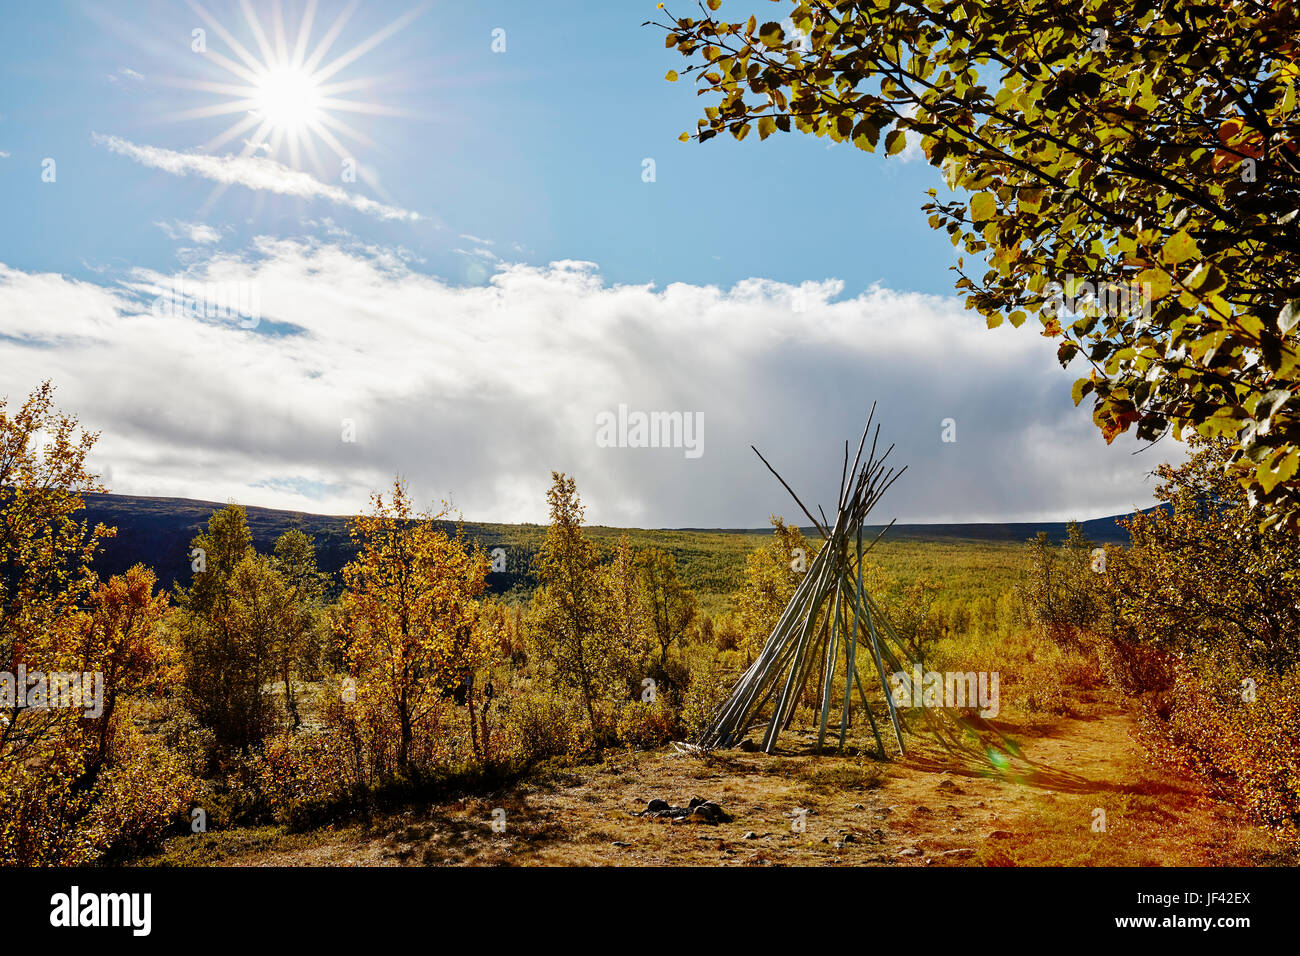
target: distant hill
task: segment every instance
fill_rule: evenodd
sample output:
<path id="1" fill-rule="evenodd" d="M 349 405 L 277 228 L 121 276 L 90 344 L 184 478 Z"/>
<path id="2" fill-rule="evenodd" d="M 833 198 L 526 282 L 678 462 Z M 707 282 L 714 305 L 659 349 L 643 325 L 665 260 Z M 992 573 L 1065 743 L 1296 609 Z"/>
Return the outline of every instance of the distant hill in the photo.
<path id="1" fill-rule="evenodd" d="M 106 541 L 97 565 L 102 575 L 119 573 L 139 561 L 155 569 L 164 588 L 190 579 L 190 541 L 225 504 L 181 498 L 157 498 L 108 494 L 89 496 L 86 500 L 88 519 L 118 528 L 116 538 Z M 627 534 L 634 547 L 658 546 L 674 552 L 684 569 L 689 585 L 705 593 L 725 593 L 733 584 L 744 555 L 770 534 L 770 529 L 623 529 L 592 525 L 586 530 L 606 553 L 612 552 L 621 534 Z M 256 549 L 268 553 L 278 535 L 295 527 L 315 537 L 319 567 L 335 576 L 354 553 L 347 529 L 347 518 L 248 506 L 246 512 Z M 501 546 L 507 554 L 507 572 L 489 576 L 492 590 L 500 594 L 513 588 L 532 589 L 531 558 L 545 535 L 544 525 L 464 522 L 465 535 L 490 550 Z M 1045 530 L 1055 541 L 1065 538 L 1066 522 L 1022 523 L 924 524 L 895 525 L 886 537 L 887 541 L 1020 543 Z M 1080 522 L 1088 536 L 1098 543 L 1127 543 L 1127 535 L 1112 517 Z"/>
<path id="2" fill-rule="evenodd" d="M 1052 540 L 1060 542 L 1065 539 L 1069 522 L 1022 522 L 1014 523 L 918 524 L 894 524 L 887 537 L 910 540 L 962 540 L 1019 543 L 1032 539 L 1040 532 L 1046 532 Z M 1123 515 L 1079 521 L 1086 536 L 1098 544 L 1127 544 L 1130 536 L 1117 522 L 1129 515 Z M 884 526 L 875 526 L 877 532 Z"/>

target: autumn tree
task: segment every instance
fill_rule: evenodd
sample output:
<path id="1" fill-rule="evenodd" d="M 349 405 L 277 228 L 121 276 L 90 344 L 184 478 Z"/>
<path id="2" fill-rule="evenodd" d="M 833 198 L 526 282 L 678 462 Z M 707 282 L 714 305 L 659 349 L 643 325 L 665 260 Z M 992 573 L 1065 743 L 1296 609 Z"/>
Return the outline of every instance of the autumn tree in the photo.
<path id="1" fill-rule="evenodd" d="M 60 413 L 53 404 L 54 386 L 47 382 L 34 391 L 18 409 L 10 411 L 6 398 L 0 397 L 0 671 L 14 675 L 21 663 L 34 672 L 73 670 L 77 652 L 66 624 L 98 584 L 90 564 L 101 539 L 114 533 L 101 525 L 92 529 L 76 515 L 84 509 L 83 495 L 104 491 L 96 476 L 87 471 L 86 458 L 99 435 L 81 430 L 75 417 Z M 0 723 L 0 760 L 21 760 L 37 751 L 48 735 L 58 736 L 66 715 L 53 710 L 24 710 L 16 701 L 6 708 Z"/>
<path id="2" fill-rule="evenodd" d="M 1072 521 L 1067 524 L 1066 538 L 1058 546 L 1047 532 L 1040 532 L 1028 543 L 1028 569 L 1019 591 L 1030 617 L 1056 639 L 1074 640 L 1081 632 L 1110 633 L 1111 622 L 1102 574 L 1107 560 L 1077 522 Z"/>
<path id="3" fill-rule="evenodd" d="M 864 587 L 887 616 L 894 629 L 906 646 L 911 647 L 918 656 L 926 657 L 926 643 L 938 635 L 938 624 L 932 612 L 942 587 L 926 575 L 918 575 L 909 579 L 900 579 L 888 573 L 880 566 L 864 560 L 863 575 Z"/>
<path id="4" fill-rule="evenodd" d="M 479 549 L 470 547 L 459 532 L 452 537 L 436 523 L 447 515 L 416 511 L 403 480 L 396 479 L 390 497 L 373 494 L 371 513 L 352 519 L 350 530 L 358 556 L 342 570 L 345 585 L 340 620 L 346 657 L 358 681 L 358 693 L 373 695 L 396 725 L 396 761 L 403 774 L 413 770 L 413 744 L 433 734 L 444 700 L 459 698 L 467 704 L 472 737 L 479 748 L 474 723 L 475 676 L 493 655 L 491 633 L 478 627 L 479 595 L 484 591 L 490 558 Z"/>
<path id="5" fill-rule="evenodd" d="M 796 131 L 895 156 L 913 143 L 961 196 L 946 200 L 930 189 L 929 223 L 960 247 L 956 286 L 991 326 L 1037 316 L 1064 366 L 1081 357 L 1087 374 L 1073 385 L 1076 404 L 1091 396 L 1094 420 L 1108 441 L 1132 427 L 1143 440 L 1186 430 L 1232 439 L 1235 449 L 1225 463 L 1272 523 L 1300 524 L 1300 183 L 1300 107 L 1297 96 L 1300 6 L 1223 0 L 1190 5 L 1178 0 L 983 0 L 791 0 L 785 22 L 719 19 L 720 0 L 708 0 L 703 18 L 681 17 L 660 25 L 710 103 L 685 140 Z"/>
<path id="6" fill-rule="evenodd" d="M 628 535 L 622 534 L 612 561 L 602 567 L 599 583 L 606 602 L 605 625 L 608 629 L 608 654 L 619 663 L 618 669 L 627 677 L 629 695 L 639 693 L 641 683 L 647 676 L 652 640 L 638 563 L 639 555 L 633 551 Z"/>
<path id="7" fill-rule="evenodd" d="M 666 669 L 668 651 L 674 641 L 680 641 L 694 620 L 697 612 L 697 601 L 694 594 L 681 579 L 675 558 L 672 554 L 658 548 L 648 548 L 636 555 L 643 601 L 647 610 L 650 630 L 659 647 L 661 668 Z"/>
<path id="8" fill-rule="evenodd" d="M 541 657 L 551 665 L 557 683 L 580 693 L 594 733 L 599 736 L 605 732 L 597 713 L 597 701 L 619 696 L 620 677 L 619 656 L 611 652 L 615 628 L 610 625 L 609 605 L 602 590 L 599 551 L 582 531 L 584 512 L 574 479 L 559 472 L 552 472 L 553 483 L 548 495 L 550 522 L 544 542 L 535 556 L 534 567 L 540 583 L 534 594 L 530 623 Z"/>
<path id="9" fill-rule="evenodd" d="M 98 435 L 82 431 L 74 417 L 55 410 L 52 385 L 44 383 L 15 411 L 0 397 L 0 700 L 0 866 L 85 864 L 92 861 L 123 834 L 127 817 L 164 827 L 185 801 L 168 773 L 153 772 L 154 787 L 146 796 L 138 790 L 121 795 L 103 789 L 105 768 L 118 780 L 128 772 L 131 756 L 114 754 L 113 739 L 124 698 L 154 690 L 168 675 L 166 652 L 157 640 L 156 625 L 166 601 L 154 592 L 153 573 L 138 566 L 101 584 L 90 565 L 99 542 L 112 531 L 79 518 L 85 494 L 103 490 L 85 463 Z M 17 677 L 21 667 L 32 685 L 19 688 Z M 69 674 L 93 676 L 70 682 Z"/>
<path id="10" fill-rule="evenodd" d="M 1286 531 L 1260 529 L 1252 517 L 1246 493 L 1223 474 L 1222 463 L 1232 453 L 1227 441 L 1195 441 L 1193 456 L 1182 466 L 1161 465 L 1156 472 L 1161 481 L 1156 492 L 1164 507 L 1135 515 L 1124 522 L 1133 540 L 1127 554 L 1106 569 L 1116 595 L 1119 617 L 1130 639 L 1173 652 L 1236 660 L 1280 674 L 1300 662 L 1300 541 Z"/>
<path id="11" fill-rule="evenodd" d="M 110 532 L 77 519 L 85 494 L 103 490 L 85 463 L 98 435 L 82 431 L 75 418 L 55 409 L 53 387 L 48 381 L 32 392 L 18 409 L 9 408 L 7 397 L 0 397 L 0 673 L 16 675 L 21 664 L 35 672 L 71 671 L 77 654 L 69 621 L 96 585 L 90 564 L 99 538 Z M 0 710 L 0 865 L 88 861 L 95 852 L 83 837 L 78 821 L 91 809 L 93 795 L 76 787 L 86 768 L 85 751 L 76 723 L 82 714 L 70 709 L 27 707 L 11 677 Z"/>
<path id="12" fill-rule="evenodd" d="M 743 631 L 746 652 L 751 658 L 760 650 L 788 604 L 817 551 L 798 527 L 786 524 L 783 518 L 773 515 L 770 519 L 774 530 L 772 538 L 747 555 L 742 585 L 732 597 L 735 613 Z"/>
<path id="13" fill-rule="evenodd" d="M 231 750 L 245 749 L 261 740 L 274 724 L 273 701 L 265 694 L 265 685 L 277 676 L 276 646 L 291 617 L 287 587 L 268 559 L 255 552 L 244 509 L 235 504 L 211 515 L 207 528 L 193 539 L 191 551 L 195 573 L 189 589 L 178 588 L 181 642 L 185 666 L 185 683 L 195 714 L 215 732 L 219 744 Z"/>
<path id="14" fill-rule="evenodd" d="M 92 738 L 85 772 L 92 781 L 109 761 L 114 723 L 121 702 L 132 695 L 163 691 L 169 681 L 177 677 L 178 666 L 172 651 L 159 637 L 158 626 L 168 608 L 167 594 L 156 591 L 156 574 L 139 563 L 120 575 L 115 575 L 99 585 L 88 597 L 85 610 L 74 621 L 80 672 L 97 672 L 102 674 L 103 699 L 100 703 L 101 714 L 89 722 L 86 731 Z"/>
<path id="15" fill-rule="evenodd" d="M 302 724 L 295 682 L 315 673 L 320 661 L 321 647 L 321 633 L 328 576 L 317 568 L 314 539 L 301 530 L 292 529 L 283 533 L 274 543 L 272 564 L 284 584 L 288 610 L 285 627 L 274 643 L 275 669 L 284 689 L 284 699 L 295 729 Z"/>

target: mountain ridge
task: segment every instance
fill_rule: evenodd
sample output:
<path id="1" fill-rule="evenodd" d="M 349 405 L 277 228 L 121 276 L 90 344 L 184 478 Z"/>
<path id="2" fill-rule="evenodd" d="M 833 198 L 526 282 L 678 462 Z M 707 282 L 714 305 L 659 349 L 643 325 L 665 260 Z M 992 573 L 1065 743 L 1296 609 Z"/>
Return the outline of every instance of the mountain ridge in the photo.
<path id="1" fill-rule="evenodd" d="M 116 537 L 105 541 L 96 564 L 102 575 L 119 573 L 138 562 L 154 568 L 163 587 L 188 580 L 190 573 L 190 541 L 205 527 L 211 514 L 230 504 L 187 498 L 104 494 L 86 496 L 86 516 L 92 524 L 100 522 L 118 528 Z M 633 529 L 590 524 L 586 530 L 603 550 L 610 551 L 624 532 L 643 543 L 655 543 L 675 553 L 679 559 L 703 561 L 703 576 L 721 573 L 719 552 L 752 547 L 771 534 L 770 528 L 689 528 Z M 355 552 L 347 529 L 348 517 L 246 505 L 245 510 L 256 549 L 269 553 L 276 536 L 295 527 L 315 537 L 319 567 L 335 576 Z M 531 586 L 530 558 L 545 536 L 545 525 L 464 521 L 441 521 L 449 529 L 462 528 L 467 537 L 489 549 L 501 546 L 508 555 L 506 572 L 491 575 L 492 591 L 503 592 L 520 585 Z M 1063 540 L 1069 522 L 981 522 L 971 523 L 894 524 L 885 540 L 910 541 L 960 541 L 1018 543 L 1032 538 L 1043 530 L 1054 540 Z M 1129 537 L 1117 523 L 1124 515 L 1080 521 L 1086 535 L 1097 543 L 1126 543 Z M 874 537 L 885 526 L 873 525 L 865 528 Z M 817 537 L 816 529 L 804 528 L 806 535 Z M 754 538 L 752 544 L 734 539 Z"/>

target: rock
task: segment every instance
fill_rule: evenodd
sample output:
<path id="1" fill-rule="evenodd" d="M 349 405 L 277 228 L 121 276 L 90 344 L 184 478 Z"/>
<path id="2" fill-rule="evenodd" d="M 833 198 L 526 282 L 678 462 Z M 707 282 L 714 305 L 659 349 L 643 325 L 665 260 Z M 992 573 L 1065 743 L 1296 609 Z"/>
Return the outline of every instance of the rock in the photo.
<path id="1" fill-rule="evenodd" d="M 856 842 L 855 835 L 851 832 L 843 834 L 842 839 L 842 843 L 852 843 Z"/>
<path id="2" fill-rule="evenodd" d="M 752 741 L 747 738 L 738 743 L 737 747 L 740 751 L 750 753 L 758 751 L 758 746 Z"/>
<path id="3" fill-rule="evenodd" d="M 693 797 L 686 807 L 675 807 L 661 799 L 650 800 L 645 811 L 632 815 L 669 820 L 674 823 L 701 823 L 714 824 L 731 822 L 733 817 L 717 804 L 699 797 Z"/>
<path id="4" fill-rule="evenodd" d="M 1014 836 L 1011 832 L 1003 830 L 995 830 L 986 835 L 985 839 L 990 840 L 996 840 L 1009 839 Z"/>
<path id="5" fill-rule="evenodd" d="M 918 847 L 908 847 L 898 852 L 898 856 L 909 857 L 914 857 L 921 856 L 922 852 Z"/>
<path id="6" fill-rule="evenodd" d="M 731 822 L 734 818 L 719 805 L 710 801 L 704 801 L 697 805 L 691 813 L 691 818 L 706 823 L 714 824 Z"/>
<path id="7" fill-rule="evenodd" d="M 743 835 L 742 839 L 746 840 L 750 840 L 757 839 L 757 835 L 752 831 L 748 831 Z"/>
<path id="8" fill-rule="evenodd" d="M 611 845 L 615 847 L 626 847 L 634 845 L 630 842 L 622 841 L 613 841 Z"/>
<path id="9" fill-rule="evenodd" d="M 940 852 L 938 855 L 941 857 L 953 859 L 972 857 L 976 854 L 976 850 L 969 848 L 957 848 Z"/>

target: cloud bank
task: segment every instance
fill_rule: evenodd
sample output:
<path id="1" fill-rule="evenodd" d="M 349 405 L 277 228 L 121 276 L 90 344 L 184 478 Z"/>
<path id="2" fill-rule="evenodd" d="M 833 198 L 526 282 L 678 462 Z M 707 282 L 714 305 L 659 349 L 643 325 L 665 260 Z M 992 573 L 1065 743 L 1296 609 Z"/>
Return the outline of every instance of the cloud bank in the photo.
<path id="1" fill-rule="evenodd" d="M 655 527 L 756 527 L 773 512 L 795 517 L 797 508 L 749 449 L 756 445 L 806 501 L 834 502 L 845 438 L 856 441 L 873 400 L 894 460 L 910 469 L 881 504 L 877 517 L 913 521 L 1040 520 L 1108 515 L 1150 502 L 1149 472 L 1164 448 L 1133 457 L 1134 445 L 1106 447 L 1085 409 L 1074 409 L 1051 343 L 1026 328 L 988 330 L 953 299 L 872 288 L 847 298 L 839 281 L 790 285 L 754 278 L 728 288 L 675 284 L 663 288 L 608 284 L 591 262 L 560 261 L 541 267 L 498 262 L 484 286 L 457 286 L 421 272 L 398 252 L 353 241 L 261 239 L 239 254 L 214 252 L 185 275 L 200 297 L 199 308 L 160 311 L 150 305 L 176 282 L 172 277 L 137 269 L 110 285 L 0 266 L 0 389 L 15 401 L 44 377 L 56 381 L 60 405 L 103 434 L 94 459 L 113 492 L 205 498 L 332 513 L 353 513 L 400 472 L 424 504 L 448 497 L 470 520 L 543 521 L 551 470 L 574 474 L 593 523 Z M 639 412 L 699 422 L 696 457 L 677 445 L 598 438 L 598 423 Z M 261 311 L 256 323 L 202 309 L 202 289 L 255 287 Z"/>

